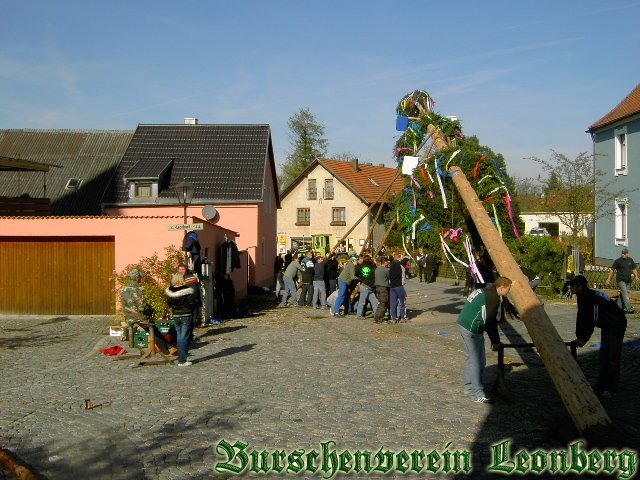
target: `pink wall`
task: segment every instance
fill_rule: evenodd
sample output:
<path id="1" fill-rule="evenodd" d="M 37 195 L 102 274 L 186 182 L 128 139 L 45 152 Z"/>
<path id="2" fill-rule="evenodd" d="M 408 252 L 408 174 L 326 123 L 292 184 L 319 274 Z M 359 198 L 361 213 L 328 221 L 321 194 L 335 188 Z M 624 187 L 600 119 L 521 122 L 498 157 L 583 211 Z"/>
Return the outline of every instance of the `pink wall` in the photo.
<path id="1" fill-rule="evenodd" d="M 266 192 L 272 199 L 258 204 L 247 204 L 215 205 L 219 215 L 211 221 L 215 226 L 237 232 L 235 240 L 238 250 L 247 250 L 249 266 L 246 272 L 248 285 L 273 286 L 273 263 L 276 253 L 277 208 L 275 192 Z M 105 215 L 142 217 L 149 216 L 169 216 L 174 219 L 173 223 L 182 223 L 182 215 L 176 216 L 176 211 L 181 212 L 182 208 L 178 206 L 144 205 L 140 206 L 110 207 L 105 209 Z M 187 217 L 194 220 L 189 223 L 201 223 L 203 205 L 192 205 L 187 208 Z M 267 173 L 270 180 L 270 168 Z M 269 180 L 268 185 L 273 183 Z"/>
<path id="2" fill-rule="evenodd" d="M 0 231 L 2 236 L 26 236 L 30 237 L 47 236 L 71 237 L 76 236 L 115 236 L 115 271 L 121 271 L 128 265 L 137 262 L 140 258 L 150 256 L 156 253 L 162 258 L 166 247 L 172 245 L 180 248 L 185 231 L 168 231 L 169 224 L 183 224 L 183 215 L 167 215 L 165 216 L 127 216 L 111 217 L 107 216 L 85 217 L 0 217 Z M 189 218 L 189 223 L 204 223 L 204 230 L 197 232 L 201 244 L 203 257 L 207 248 L 211 260 L 215 260 L 218 246 L 225 241 L 225 236 L 230 240 L 235 240 L 235 232 L 210 224 L 200 218 Z M 236 297 L 241 298 L 247 295 L 246 269 L 244 264 L 241 269 L 233 272 L 232 276 L 236 289 Z"/>

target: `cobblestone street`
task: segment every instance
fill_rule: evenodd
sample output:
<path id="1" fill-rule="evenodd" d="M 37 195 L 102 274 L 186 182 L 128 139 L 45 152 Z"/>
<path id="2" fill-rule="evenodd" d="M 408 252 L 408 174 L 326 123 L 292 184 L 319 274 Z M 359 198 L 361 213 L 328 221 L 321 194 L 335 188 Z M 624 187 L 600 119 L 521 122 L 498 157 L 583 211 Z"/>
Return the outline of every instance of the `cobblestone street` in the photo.
<path id="1" fill-rule="evenodd" d="M 496 478 L 486 473 L 493 444 L 512 438 L 511 451 L 559 448 L 552 433 L 569 419 L 542 363 L 534 350 L 506 350 L 508 394 L 492 405 L 474 403 L 462 393 L 463 347 L 454 322 L 463 303 L 462 289 L 446 278 L 429 285 L 412 278 L 408 284 L 408 323 L 376 325 L 371 318 L 331 318 L 326 311 L 302 307 L 276 308 L 271 295 L 264 295 L 269 308 L 254 309 L 254 316 L 196 330 L 197 341 L 191 350 L 192 367 L 157 365 L 134 368 L 135 360 L 116 361 L 97 350 L 122 342 L 107 333 L 112 317 L 54 317 L 0 316 L 0 445 L 48 479 L 92 479 L 273 478 L 294 477 L 293 473 L 250 474 L 249 467 L 239 475 L 215 470 L 216 465 L 226 460 L 221 441 L 247 443 L 247 452 L 284 450 L 287 455 L 297 449 L 322 451 L 324 443 L 335 452 L 363 450 L 400 452 L 469 450 L 472 454 L 474 473 L 459 478 Z M 631 449 L 640 445 L 640 376 L 640 323 L 637 315 L 630 315 L 626 334 L 621 387 L 619 395 L 602 403 L 623 433 Z M 574 339 L 575 303 L 547 301 L 545 309 L 563 339 Z M 598 329 L 588 346 L 578 351 L 580 365 L 592 384 L 596 380 Z M 522 321 L 511 320 L 500 327 L 505 344 L 531 341 Z M 486 384 L 492 384 L 496 376 L 497 353 L 488 351 Z M 417 477 L 416 473 L 390 472 L 386 478 Z M 375 475 L 351 472 L 345 478 L 370 478 Z M 87 392 L 95 406 L 92 410 L 83 409 Z M 331 476 L 319 468 L 314 478 Z M 301 472 L 297 478 L 311 478 L 311 472 Z M 419 476 L 435 476 L 425 471 Z"/>

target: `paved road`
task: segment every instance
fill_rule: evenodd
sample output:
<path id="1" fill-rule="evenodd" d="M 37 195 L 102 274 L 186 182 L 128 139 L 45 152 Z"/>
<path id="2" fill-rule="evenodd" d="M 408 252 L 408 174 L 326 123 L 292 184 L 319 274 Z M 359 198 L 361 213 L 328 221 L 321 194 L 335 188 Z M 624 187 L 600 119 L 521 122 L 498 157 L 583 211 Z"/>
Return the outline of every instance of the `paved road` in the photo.
<path id="1" fill-rule="evenodd" d="M 371 319 L 333 318 L 324 311 L 299 307 L 259 309 L 252 317 L 230 321 L 220 326 L 197 330 L 198 342 L 192 350 L 193 366 L 184 368 L 168 365 L 132 368 L 133 361 L 115 361 L 97 350 L 118 342 L 107 334 L 112 317 L 56 317 L 0 316 L 0 445 L 49 479 L 131 479 L 234 478 L 250 476 L 248 469 L 240 475 L 215 471 L 215 466 L 226 461 L 222 441 L 248 443 L 247 452 L 283 450 L 288 454 L 298 449 L 322 453 L 322 444 L 336 453 L 369 450 L 444 452 L 456 450 L 472 452 L 474 473 L 463 478 L 496 478 L 486 472 L 492 445 L 512 438 L 512 450 L 560 447 L 552 433 L 568 419 L 541 361 L 533 351 L 507 351 L 509 399 L 500 399 L 493 405 L 472 403 L 461 391 L 463 350 L 454 322 L 463 301 L 460 288 L 447 279 L 429 285 L 412 279 L 408 282 L 409 322 L 393 325 L 375 325 Z M 623 367 L 623 388 L 619 395 L 603 404 L 632 447 L 640 445 L 640 376 L 640 324 L 637 316 L 630 318 Z M 575 304 L 547 301 L 545 308 L 563 339 L 572 340 Z M 530 340 L 522 323 L 516 320 L 502 326 L 505 341 L 515 343 Z M 597 347 L 580 349 L 580 363 L 589 380 L 595 380 Z M 496 377 L 496 353 L 488 353 L 487 383 Z M 286 472 L 262 474 L 254 478 L 294 477 Z M 83 408 L 86 391 L 96 406 L 92 411 Z M 345 478 L 371 478 L 372 474 L 350 472 Z M 417 477 L 396 472 L 386 478 Z M 331 476 L 319 466 L 316 478 Z M 297 478 L 312 477 L 307 471 Z"/>

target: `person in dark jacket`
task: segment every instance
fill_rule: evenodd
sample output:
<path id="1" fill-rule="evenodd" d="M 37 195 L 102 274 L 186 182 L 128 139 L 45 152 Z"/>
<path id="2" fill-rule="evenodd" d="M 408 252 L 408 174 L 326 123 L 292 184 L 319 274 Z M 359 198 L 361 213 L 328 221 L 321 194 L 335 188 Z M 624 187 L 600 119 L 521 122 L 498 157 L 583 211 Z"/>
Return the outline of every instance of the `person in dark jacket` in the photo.
<path id="1" fill-rule="evenodd" d="M 621 257 L 615 260 L 610 270 L 606 283 L 610 285 L 614 272 L 616 276 L 616 283 L 620 291 L 620 295 L 616 303 L 627 313 L 634 313 L 634 309 L 630 302 L 629 295 L 632 279 L 632 272 L 637 279 L 639 276 L 637 265 L 633 259 L 629 256 L 629 252 L 627 248 L 623 248 L 621 251 Z"/>
<path id="2" fill-rule="evenodd" d="M 191 366 L 192 362 L 187 361 L 187 353 L 191 330 L 191 326 L 193 322 L 194 312 L 198 307 L 199 303 L 199 291 L 196 291 L 197 287 L 197 283 L 185 283 L 185 275 L 181 273 L 175 273 L 171 279 L 171 285 L 165 289 L 165 294 L 168 304 L 172 309 L 177 338 L 178 358 L 177 366 Z"/>
<path id="3" fill-rule="evenodd" d="M 316 256 L 316 262 L 314 267 L 313 286 L 313 292 L 312 305 L 314 309 L 327 307 L 327 299 L 325 279 L 325 263 L 324 258 L 319 252 Z"/>
<path id="4" fill-rule="evenodd" d="M 188 256 L 192 260 L 193 264 L 193 271 L 197 274 L 195 275 L 201 276 L 201 267 L 202 263 L 201 256 L 201 245 L 200 245 L 197 233 L 194 231 L 189 231 L 183 238 L 182 250 L 186 252 Z"/>
<path id="5" fill-rule="evenodd" d="M 605 398 L 609 398 L 615 394 L 618 387 L 623 340 L 627 325 L 627 321 L 624 311 L 611 299 L 604 293 L 589 288 L 587 280 L 583 275 L 577 275 L 570 282 L 571 292 L 576 295 L 578 307 L 576 318 L 576 338 L 574 342 L 577 346 L 582 347 L 588 342 L 592 335 L 595 327 L 601 328 L 601 343 L 599 355 L 600 365 L 600 371 L 595 390 L 597 394 Z"/>
<path id="6" fill-rule="evenodd" d="M 401 319 L 406 319 L 406 291 L 404 286 L 406 271 L 402 263 L 402 257 L 400 253 L 395 253 L 389 268 L 390 305 L 390 315 L 391 321 L 398 323 Z"/>
<path id="7" fill-rule="evenodd" d="M 298 300 L 298 306 L 312 306 L 313 293 L 314 269 L 315 264 L 312 256 L 314 252 L 307 251 L 300 261 L 300 264 L 302 271 L 300 278 L 301 282 L 301 287 L 300 296 Z"/>
<path id="8" fill-rule="evenodd" d="M 379 303 L 374 315 L 374 321 L 377 323 L 382 323 L 389 306 L 389 259 L 386 257 L 380 257 L 379 264 L 374 272 L 376 297 Z"/>
<path id="9" fill-rule="evenodd" d="M 327 284 L 327 290 L 329 295 L 334 292 L 337 288 L 337 281 L 339 273 L 339 263 L 334 252 L 331 252 L 328 257 L 326 261 L 325 270 L 325 280 Z"/>
<path id="10" fill-rule="evenodd" d="M 372 310 L 375 314 L 379 303 L 375 295 L 375 275 L 376 265 L 371 256 L 366 254 L 360 267 L 359 272 L 360 284 L 359 301 L 357 307 L 357 318 L 364 318 L 366 314 L 367 302 L 371 303 Z"/>

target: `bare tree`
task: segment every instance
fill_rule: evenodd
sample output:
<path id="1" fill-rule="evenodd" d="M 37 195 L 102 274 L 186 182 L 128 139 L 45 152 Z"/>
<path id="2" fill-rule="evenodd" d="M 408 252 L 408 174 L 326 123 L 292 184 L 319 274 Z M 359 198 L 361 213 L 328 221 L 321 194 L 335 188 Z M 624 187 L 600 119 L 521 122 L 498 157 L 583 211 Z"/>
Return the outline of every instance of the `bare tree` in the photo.
<path id="1" fill-rule="evenodd" d="M 572 159 L 551 149 L 551 157 L 547 160 L 532 156 L 531 159 L 539 163 L 548 175 L 546 179 L 538 178 L 543 184 L 543 189 L 545 194 L 544 205 L 546 211 L 551 212 L 558 216 L 559 220 L 570 232 L 571 237 L 575 239 L 580 236 L 581 231 L 599 217 L 611 213 L 612 199 L 620 195 L 621 191 L 611 192 L 613 181 L 602 182 L 603 174 L 600 170 L 596 169 L 593 155 L 582 152 Z"/>
<path id="2" fill-rule="evenodd" d="M 516 197 L 520 206 L 521 211 L 526 212 L 534 212 L 542 209 L 545 197 L 540 180 L 526 177 L 512 177 Z"/>

